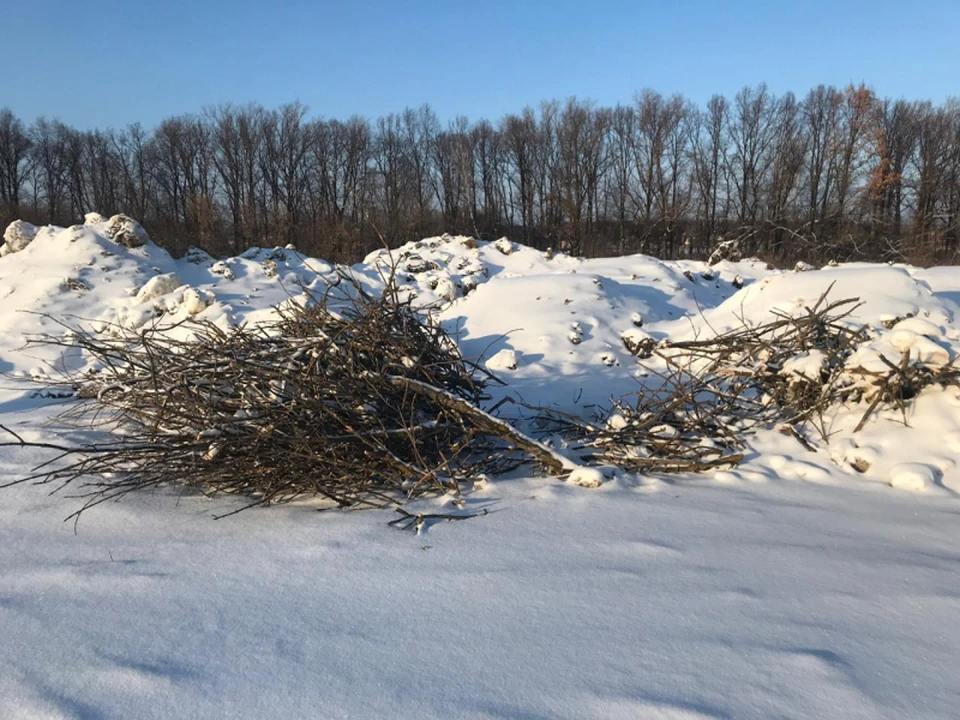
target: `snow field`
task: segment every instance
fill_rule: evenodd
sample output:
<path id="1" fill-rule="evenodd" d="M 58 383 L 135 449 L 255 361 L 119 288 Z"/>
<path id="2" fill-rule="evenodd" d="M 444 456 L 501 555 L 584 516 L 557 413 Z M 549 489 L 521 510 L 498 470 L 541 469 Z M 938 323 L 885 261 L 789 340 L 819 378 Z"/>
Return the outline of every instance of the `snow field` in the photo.
<path id="1" fill-rule="evenodd" d="M 210 520 L 241 501 L 165 491 L 132 496 L 84 515 L 77 529 L 61 522 L 77 502 L 29 485 L 4 490 L 0 519 L 0 718 L 434 717 L 439 718 L 954 718 L 960 699 L 960 553 L 960 391 L 931 386 L 901 412 L 885 409 L 855 432 L 864 405 L 836 408 L 829 420 L 830 442 L 814 438 L 815 452 L 773 430 L 752 436 L 744 463 L 709 475 L 636 477 L 606 468 L 580 468 L 565 482 L 522 475 L 477 479 L 464 508 L 487 515 L 462 522 L 427 522 L 419 534 L 388 528 L 391 512 L 321 513 L 309 502 Z M 351 269 L 368 290 L 380 290 L 394 261 L 403 291 L 436 313 L 469 357 L 480 358 L 507 384 L 493 393 L 590 416 L 653 377 L 628 342 L 691 338 L 802 311 L 832 285 L 831 298 L 861 297 L 849 321 L 869 336 L 846 366 L 852 376 L 903 356 L 933 368 L 958 362 L 960 270 L 857 264 L 800 272 L 767 270 L 763 262 L 663 262 L 643 256 L 589 260 L 546 254 L 511 242 L 444 236 L 373 254 Z M 22 345 L 30 332 L 63 333 L 71 323 L 141 327 L 197 318 L 227 327 L 271 319 L 279 303 L 304 301 L 299 287 L 322 292 L 335 267 L 287 248 L 252 249 L 235 258 L 215 259 L 198 250 L 177 261 L 147 240 L 136 246 L 136 226 L 92 216 L 73 228 L 21 228 L 0 262 L 0 423 L 38 439 L 59 401 L 22 381 L 52 375 L 58 367 L 88 368 L 90 357 Z M 12 479 L 44 459 L 33 452 L 0 449 L 0 477 Z M 791 359 L 782 372 L 799 379 L 817 372 L 821 358 L 810 352 Z M 410 511 L 452 511 L 452 497 L 411 505 Z M 524 422 L 529 413 L 507 403 L 502 415 Z"/>

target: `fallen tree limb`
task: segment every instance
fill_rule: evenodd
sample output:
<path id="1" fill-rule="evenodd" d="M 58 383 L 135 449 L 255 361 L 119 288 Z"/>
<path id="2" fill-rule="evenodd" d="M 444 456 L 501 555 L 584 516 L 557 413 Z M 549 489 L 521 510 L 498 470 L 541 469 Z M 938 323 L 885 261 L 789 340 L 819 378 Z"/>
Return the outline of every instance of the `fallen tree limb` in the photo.
<path id="1" fill-rule="evenodd" d="M 399 376 L 390 376 L 389 381 L 414 393 L 419 394 L 430 399 L 443 407 L 453 410 L 470 419 L 474 426 L 484 433 L 506 440 L 538 460 L 551 475 L 562 476 L 570 473 L 576 466 L 570 461 L 534 439 L 520 432 L 507 423 L 487 413 L 480 408 L 464 401 L 450 393 L 410 378 Z"/>

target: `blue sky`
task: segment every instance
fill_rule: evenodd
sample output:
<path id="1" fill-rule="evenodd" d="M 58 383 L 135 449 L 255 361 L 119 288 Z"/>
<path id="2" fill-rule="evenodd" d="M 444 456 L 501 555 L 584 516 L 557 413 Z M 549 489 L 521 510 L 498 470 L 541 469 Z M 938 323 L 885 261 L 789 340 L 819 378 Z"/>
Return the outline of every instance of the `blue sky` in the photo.
<path id="1" fill-rule="evenodd" d="M 0 76 L 0 102 L 28 121 L 38 116 L 58 117 L 79 127 L 120 126 L 138 120 L 149 127 L 166 116 L 225 102 L 257 101 L 269 107 L 300 99 L 316 117 L 374 116 L 429 102 L 444 120 L 462 114 L 493 119 L 544 99 L 577 96 L 610 105 L 629 101 L 637 90 L 647 87 L 704 102 L 714 93 L 733 94 L 744 85 L 765 81 L 777 93 L 791 90 L 802 96 L 811 86 L 865 81 L 882 96 L 941 101 L 960 92 L 960 0 L 866 1 L 641 0 L 513 1 L 358 0 L 301 2 L 233 0 L 3 0 L 5 70 Z"/>

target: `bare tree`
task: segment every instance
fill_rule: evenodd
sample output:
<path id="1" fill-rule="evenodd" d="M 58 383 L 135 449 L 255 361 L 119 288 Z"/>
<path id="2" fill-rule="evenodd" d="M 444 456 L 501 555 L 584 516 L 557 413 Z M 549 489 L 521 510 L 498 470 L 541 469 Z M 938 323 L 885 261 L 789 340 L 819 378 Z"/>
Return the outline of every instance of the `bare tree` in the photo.
<path id="1" fill-rule="evenodd" d="M 19 216 L 21 194 L 27 179 L 32 141 L 23 124 L 9 109 L 3 108 L 0 112 L 0 213 L 8 221 Z"/>
<path id="2" fill-rule="evenodd" d="M 816 232 L 826 223 L 828 215 L 828 202 L 835 179 L 835 171 L 832 150 L 837 146 L 839 109 L 842 101 L 842 95 L 834 88 L 821 85 L 809 92 L 803 103 L 802 108 L 807 136 L 807 152 L 805 158 L 805 171 L 807 187 L 807 221 L 812 233 L 816 236 Z"/>
<path id="3" fill-rule="evenodd" d="M 32 130 L 32 144 L 33 162 L 31 166 L 35 197 L 42 197 L 46 210 L 47 220 L 52 223 L 64 222 L 65 217 L 64 212 L 68 199 L 66 195 L 68 188 L 68 144 L 71 130 L 60 121 L 49 121 L 41 117 L 35 124 Z"/>
<path id="4" fill-rule="evenodd" d="M 680 96 L 665 98 L 655 91 L 645 90 L 636 97 L 637 122 L 633 156 L 638 185 L 634 200 L 639 212 L 639 220 L 644 229 L 639 250 L 646 250 L 645 242 L 655 241 L 655 249 L 661 252 L 672 252 L 676 217 L 679 209 L 679 189 L 681 166 L 684 160 L 686 104 Z"/>
<path id="5" fill-rule="evenodd" d="M 765 85 L 761 84 L 755 88 L 745 87 L 735 97 L 729 129 L 731 144 L 731 175 L 735 189 L 735 205 L 738 221 L 741 225 L 756 226 L 761 219 L 763 192 L 774 158 L 773 149 L 777 134 L 776 117 L 776 102 Z"/>
<path id="6" fill-rule="evenodd" d="M 627 251 L 628 240 L 635 210 L 633 199 L 636 181 L 632 159 L 636 134 L 637 115 L 633 107 L 619 105 L 611 112 L 609 124 L 609 163 L 606 175 L 606 196 L 610 203 L 605 213 L 605 217 L 611 217 L 610 207 L 612 207 L 612 217 L 616 223 L 616 252 L 622 253 Z"/>
<path id="7" fill-rule="evenodd" d="M 76 130 L 58 121 L 41 119 L 27 127 L 8 110 L 0 110 L 0 216 L 67 224 L 88 211 L 125 212 L 144 221 L 158 240 L 177 253 L 196 243 L 214 253 L 233 253 L 253 244 L 292 244 L 336 260 L 353 260 L 385 240 L 392 245 L 443 232 L 470 232 L 487 239 L 507 234 L 539 247 L 551 246 L 589 255 L 644 251 L 667 257 L 707 257 L 722 238 L 739 239 L 741 250 L 774 260 L 847 258 L 953 260 L 960 250 L 960 105 L 881 100 L 867 87 L 816 87 L 800 103 L 790 93 L 777 97 L 763 85 L 745 88 L 731 99 L 716 95 L 700 110 L 681 97 L 643 90 L 630 106 L 600 107 L 584 100 L 549 101 L 493 122 L 457 117 L 443 126 L 428 105 L 375 119 L 311 119 L 305 106 L 295 102 L 270 110 L 255 104 L 219 106 L 200 114 L 166 118 L 151 132 L 136 124 L 121 130 Z"/>
<path id="8" fill-rule="evenodd" d="M 521 116 L 509 115 L 504 118 L 501 125 L 505 148 L 511 171 L 508 176 L 512 189 L 511 208 L 520 208 L 520 224 L 524 240 L 530 239 L 534 223 L 533 215 L 534 209 L 534 173 L 537 137 L 538 131 L 536 119 L 531 108 L 525 108 Z"/>
<path id="9" fill-rule="evenodd" d="M 474 173 L 477 190 L 474 194 L 474 202 L 479 205 L 474 214 L 474 223 L 480 233 L 493 233 L 505 219 L 504 214 L 507 205 L 504 136 L 488 122 L 484 120 L 475 125 L 471 133 L 474 156 Z"/>
<path id="10" fill-rule="evenodd" d="M 728 103 L 724 97 L 715 94 L 708 103 L 706 111 L 697 114 L 695 124 L 691 124 L 692 132 L 692 150 L 694 182 L 700 197 L 697 216 L 701 229 L 700 234 L 705 250 L 721 231 L 727 218 L 725 203 L 721 205 L 724 197 L 728 164 L 728 153 L 726 127 L 728 120 Z"/>
<path id="11" fill-rule="evenodd" d="M 773 161 L 769 179 L 767 218 L 772 226 L 770 236 L 771 244 L 767 249 L 775 256 L 781 256 L 783 252 L 782 246 L 789 231 L 788 227 L 796 215 L 797 194 L 799 190 L 799 180 L 804 161 L 807 143 L 801 123 L 800 107 L 792 93 L 788 93 L 777 101 L 776 132 L 773 149 Z"/>

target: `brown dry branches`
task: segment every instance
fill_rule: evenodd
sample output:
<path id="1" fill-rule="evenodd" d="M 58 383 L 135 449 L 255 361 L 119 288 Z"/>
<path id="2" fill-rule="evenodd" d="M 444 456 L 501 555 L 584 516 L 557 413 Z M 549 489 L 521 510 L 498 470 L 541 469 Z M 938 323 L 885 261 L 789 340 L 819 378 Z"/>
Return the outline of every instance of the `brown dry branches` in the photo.
<path id="1" fill-rule="evenodd" d="M 811 421 L 822 430 L 822 413 L 836 400 L 845 361 L 865 336 L 844 320 L 857 305 L 858 299 L 827 301 L 829 290 L 799 316 L 776 313 L 771 321 L 750 327 L 745 321 L 740 328 L 708 338 L 674 342 L 662 341 L 653 352 L 654 361 L 645 366 L 649 376 L 636 394 L 616 402 L 594 423 L 539 407 L 542 420 L 574 440 L 589 460 L 612 464 L 629 471 L 670 473 L 706 470 L 739 463 L 743 459 L 744 435 L 760 424 L 786 423 L 791 426 Z M 815 374 L 784 372 L 792 359 L 813 354 L 819 358 Z"/>
<path id="2" fill-rule="evenodd" d="M 307 496 L 322 496 L 342 507 L 373 505 L 426 494 L 459 491 L 460 483 L 482 473 L 503 472 L 535 456 L 551 474 L 565 474 L 568 465 L 550 450 L 480 409 L 485 385 L 493 378 L 462 357 L 454 341 L 437 325 L 397 297 L 391 285 L 383 295 L 369 295 L 355 279 L 343 273 L 324 295 L 285 304 L 277 324 L 224 331 L 209 323 L 191 324 L 192 339 L 175 340 L 169 328 L 126 331 L 113 326 L 112 335 L 74 329 L 64 337 L 40 336 L 34 342 L 81 350 L 96 361 L 96 372 L 62 377 L 77 389 L 74 403 L 56 419 L 62 427 L 108 431 L 107 439 L 86 445 L 27 443 L 17 436 L 6 445 L 31 445 L 57 451 L 57 455 L 26 478 L 15 481 L 80 486 L 87 507 L 136 490 L 164 485 L 187 486 L 207 494 L 230 493 L 250 497 L 252 505 L 265 505 Z"/>

